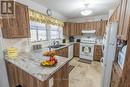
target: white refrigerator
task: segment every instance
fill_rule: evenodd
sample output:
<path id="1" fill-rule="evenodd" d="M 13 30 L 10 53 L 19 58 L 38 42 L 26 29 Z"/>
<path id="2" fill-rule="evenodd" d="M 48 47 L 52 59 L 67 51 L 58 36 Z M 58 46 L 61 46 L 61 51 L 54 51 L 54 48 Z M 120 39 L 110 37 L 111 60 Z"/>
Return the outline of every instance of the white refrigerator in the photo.
<path id="1" fill-rule="evenodd" d="M 116 47 L 117 37 L 116 39 L 117 34 L 118 24 L 117 22 L 112 22 L 108 24 L 106 28 L 106 32 L 103 39 L 103 47 L 104 45 L 103 52 L 103 56 L 102 60 L 103 58 L 102 65 L 102 80 L 101 83 L 102 81 L 101 85 L 103 85 L 100 87 L 110 87 L 111 75 L 113 62 L 115 57 Z"/>
<path id="2" fill-rule="evenodd" d="M 0 87 L 9 87 L 8 78 L 6 68 L 5 62 L 4 58 L 3 51 L 2 39 L 1 28 L 0 29 Z"/>

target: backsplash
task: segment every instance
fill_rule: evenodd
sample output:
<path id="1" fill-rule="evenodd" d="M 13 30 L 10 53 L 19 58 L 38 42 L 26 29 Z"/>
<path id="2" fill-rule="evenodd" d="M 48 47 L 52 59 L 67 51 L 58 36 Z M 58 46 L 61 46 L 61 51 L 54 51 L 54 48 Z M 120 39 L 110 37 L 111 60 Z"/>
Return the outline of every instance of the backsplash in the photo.
<path id="1" fill-rule="evenodd" d="M 28 38 L 23 38 L 21 39 L 3 39 L 3 41 L 4 49 L 11 48 L 9 47 L 14 47 L 18 49 L 20 53 L 21 52 L 26 51 L 26 52 L 30 51 L 31 45 L 30 47 L 30 42 Z"/>

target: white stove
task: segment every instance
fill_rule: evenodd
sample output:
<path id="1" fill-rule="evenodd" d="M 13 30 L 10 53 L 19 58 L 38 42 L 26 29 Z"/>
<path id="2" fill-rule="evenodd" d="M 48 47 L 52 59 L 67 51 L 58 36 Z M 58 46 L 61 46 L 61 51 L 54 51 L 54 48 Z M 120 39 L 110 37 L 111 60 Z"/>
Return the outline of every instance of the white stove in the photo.
<path id="1" fill-rule="evenodd" d="M 81 43 L 82 43 L 95 44 L 96 42 L 96 38 L 81 38 Z"/>
<path id="2" fill-rule="evenodd" d="M 80 49 L 80 59 L 85 59 L 90 61 L 94 61 L 93 60 L 94 46 L 96 42 L 96 38 L 81 38 Z"/>

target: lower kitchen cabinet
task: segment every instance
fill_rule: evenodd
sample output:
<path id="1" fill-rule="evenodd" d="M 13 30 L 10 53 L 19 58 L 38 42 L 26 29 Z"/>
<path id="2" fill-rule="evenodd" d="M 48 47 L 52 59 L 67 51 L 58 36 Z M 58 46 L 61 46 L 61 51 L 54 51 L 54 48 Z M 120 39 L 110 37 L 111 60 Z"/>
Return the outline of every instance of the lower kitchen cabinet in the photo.
<path id="1" fill-rule="evenodd" d="M 75 43 L 74 46 L 74 57 L 79 57 L 80 51 L 80 43 Z"/>
<path id="2" fill-rule="evenodd" d="M 51 76 L 50 77 L 50 78 L 44 81 L 41 81 L 37 79 L 21 69 L 11 63 L 10 63 L 6 61 L 7 70 L 9 79 L 10 87 L 69 87 L 69 77 L 68 70 L 69 64 L 67 64 L 62 67 Z M 49 81 L 52 77 L 53 79 L 53 84 L 54 85 L 50 86 L 51 85 Z"/>
<path id="3" fill-rule="evenodd" d="M 118 64 L 116 63 L 114 63 L 113 66 L 111 80 L 110 87 L 118 87 L 122 73 L 122 71 Z"/>
<path id="4" fill-rule="evenodd" d="M 68 58 L 68 47 L 63 48 L 58 50 L 56 50 L 56 54 L 59 56 L 66 57 Z"/>
<path id="5" fill-rule="evenodd" d="M 102 46 L 100 45 L 95 45 L 94 50 L 94 60 L 96 61 L 100 61 L 103 55 L 102 52 Z"/>

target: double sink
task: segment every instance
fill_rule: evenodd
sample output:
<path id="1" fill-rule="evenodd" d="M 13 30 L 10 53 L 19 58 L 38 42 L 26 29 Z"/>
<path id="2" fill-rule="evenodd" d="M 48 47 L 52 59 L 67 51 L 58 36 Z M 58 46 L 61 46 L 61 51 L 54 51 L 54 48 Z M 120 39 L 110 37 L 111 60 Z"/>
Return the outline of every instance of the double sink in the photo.
<path id="1" fill-rule="evenodd" d="M 58 45 L 47 46 L 50 48 L 59 48 L 65 46 L 65 45 L 60 44 Z"/>

